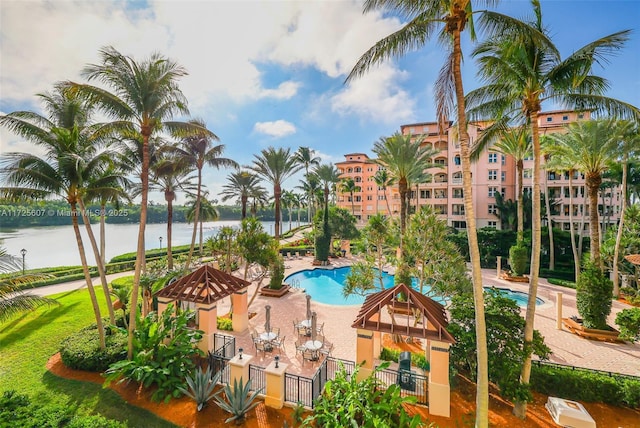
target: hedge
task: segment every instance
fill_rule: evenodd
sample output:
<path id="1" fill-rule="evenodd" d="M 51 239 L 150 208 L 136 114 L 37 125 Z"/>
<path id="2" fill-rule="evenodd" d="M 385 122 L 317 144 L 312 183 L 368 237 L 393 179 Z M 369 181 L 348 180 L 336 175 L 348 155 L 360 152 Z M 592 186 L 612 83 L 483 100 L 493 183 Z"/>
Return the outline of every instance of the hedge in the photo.
<path id="1" fill-rule="evenodd" d="M 547 395 L 558 396 L 575 401 L 600 402 L 618 406 L 623 405 L 633 408 L 640 408 L 640 378 L 636 379 L 620 375 L 601 373 L 579 368 L 566 368 L 535 363 L 532 367 L 531 378 L 531 389 Z"/>
<path id="2" fill-rule="evenodd" d="M 73 369 L 97 372 L 103 372 L 114 362 L 126 359 L 127 335 L 119 329 L 111 327 L 105 327 L 105 332 L 106 348 L 103 350 L 100 349 L 97 327 L 93 324 L 73 334 L 62 341 L 60 349 L 61 359 L 66 366 Z"/>

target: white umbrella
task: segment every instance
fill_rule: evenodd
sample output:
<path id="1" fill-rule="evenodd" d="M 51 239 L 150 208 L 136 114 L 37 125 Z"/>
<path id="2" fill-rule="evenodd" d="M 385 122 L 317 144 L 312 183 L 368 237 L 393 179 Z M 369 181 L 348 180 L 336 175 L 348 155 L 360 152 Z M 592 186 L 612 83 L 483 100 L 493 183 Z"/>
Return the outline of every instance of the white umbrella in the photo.
<path id="1" fill-rule="evenodd" d="M 316 333 L 317 319 L 317 315 L 315 311 L 311 313 L 311 340 L 314 341 L 316 340 Z"/>
<path id="2" fill-rule="evenodd" d="M 266 305 L 265 308 L 266 312 L 265 319 L 265 323 L 264 328 L 265 326 L 265 330 L 268 334 L 271 330 L 270 321 L 270 309 L 271 309 L 270 305 Z"/>
<path id="3" fill-rule="evenodd" d="M 311 319 L 312 312 L 311 311 L 311 302 L 310 304 L 311 297 L 308 293 L 306 296 L 306 319 Z"/>

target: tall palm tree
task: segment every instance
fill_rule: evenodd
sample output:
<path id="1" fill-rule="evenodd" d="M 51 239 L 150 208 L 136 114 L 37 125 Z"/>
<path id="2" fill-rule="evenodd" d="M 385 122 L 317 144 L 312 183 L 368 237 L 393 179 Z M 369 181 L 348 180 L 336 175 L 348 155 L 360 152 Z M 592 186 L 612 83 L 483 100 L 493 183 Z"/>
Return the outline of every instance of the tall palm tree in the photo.
<path id="1" fill-rule="evenodd" d="M 533 330 L 539 274 L 541 241 L 540 178 L 541 152 L 538 118 L 544 101 L 552 101 L 576 110 L 592 110 L 596 113 L 606 111 L 615 114 L 637 115 L 637 109 L 627 104 L 603 96 L 608 85 L 605 80 L 592 74 L 593 65 L 605 60 L 608 55 L 621 48 L 628 37 L 628 31 L 621 31 L 599 39 L 582 47 L 563 60 L 558 50 L 543 27 L 540 3 L 533 0 L 534 22 L 525 22 L 493 12 L 487 12 L 482 15 L 482 23 L 492 36 L 476 48 L 473 53 L 478 59 L 480 76 L 488 84 L 467 94 L 467 104 L 470 108 L 469 113 L 472 117 L 492 119 L 500 118 L 484 132 L 490 133 L 497 131 L 513 121 L 528 124 L 531 128 L 533 155 L 533 218 L 529 292 L 524 335 L 525 345 L 529 350 L 533 339 Z M 531 354 L 524 359 L 521 376 L 521 384 L 529 384 L 531 369 Z M 526 414 L 526 402 L 519 401 L 513 409 L 517 417 L 524 418 Z"/>
<path id="2" fill-rule="evenodd" d="M 395 178 L 389 174 L 389 172 L 385 169 L 379 169 L 374 176 L 374 181 L 377 186 L 377 190 L 382 189 L 387 208 L 388 216 L 391 217 L 391 212 L 389 203 L 386 192 L 387 188 L 391 186 L 395 183 Z M 376 213 L 380 210 L 376 204 L 376 206 Z"/>
<path id="3" fill-rule="evenodd" d="M 621 196 L 620 217 L 616 237 L 616 241 L 612 266 L 614 291 L 613 289 L 614 296 L 618 296 L 619 292 L 618 262 L 626 209 L 627 197 L 628 166 L 630 157 L 640 157 L 640 131 L 638 123 L 627 122 L 620 124 L 620 128 L 621 136 L 614 149 L 614 153 L 621 153 L 621 159 L 619 159 L 622 166 L 621 189 Z"/>
<path id="4" fill-rule="evenodd" d="M 296 160 L 295 156 L 291 154 L 290 149 L 270 147 L 261 151 L 260 155 L 254 155 L 253 165 L 247 167 L 265 180 L 273 185 L 273 193 L 275 209 L 275 233 L 274 238 L 279 241 L 280 233 L 280 228 L 282 184 L 285 180 L 300 170 L 302 167 Z"/>
<path id="5" fill-rule="evenodd" d="M 291 191 L 284 190 L 282 194 L 282 198 L 281 198 L 283 206 L 287 209 L 288 213 L 289 221 L 289 230 L 293 229 L 292 228 L 292 213 L 293 209 L 296 205 L 296 199 L 294 193 Z"/>
<path id="6" fill-rule="evenodd" d="M 315 151 L 308 147 L 304 147 L 302 146 L 294 153 L 295 161 L 304 166 L 305 172 L 305 180 L 309 181 L 309 168 L 320 164 L 321 159 L 314 155 Z M 308 222 L 311 223 L 311 206 L 309 203 L 308 208 Z M 311 194 L 311 189 L 309 189 L 307 194 L 310 201 L 312 199 Z"/>
<path id="7" fill-rule="evenodd" d="M 427 149 L 421 146 L 423 139 L 419 137 L 414 142 L 411 135 L 404 135 L 396 133 L 390 137 L 382 138 L 374 144 L 373 152 L 377 155 L 376 163 L 385 167 L 398 184 L 398 188 L 400 196 L 400 226 L 401 242 L 400 247 L 402 250 L 402 239 L 406 226 L 406 222 L 408 207 L 408 196 L 410 192 L 409 184 L 423 174 L 425 170 L 433 166 L 431 159 L 437 151 L 431 149 Z"/>
<path id="8" fill-rule="evenodd" d="M 241 219 L 245 219 L 247 214 L 247 205 L 252 194 L 260 190 L 266 193 L 266 189 L 259 184 L 260 178 L 256 175 L 248 171 L 239 170 L 231 173 L 227 176 L 227 183 L 222 186 L 222 190 L 221 194 L 223 203 L 236 197 L 241 206 Z"/>
<path id="9" fill-rule="evenodd" d="M 308 206 L 308 215 L 310 215 L 307 221 L 311 224 L 314 213 L 314 211 L 319 205 L 318 201 L 322 199 L 322 197 L 318 198 L 317 195 L 322 194 L 321 184 L 315 174 L 311 173 L 305 180 L 300 180 L 301 185 L 295 187 L 300 190 L 304 193 L 306 198 L 306 202 Z"/>
<path id="10" fill-rule="evenodd" d="M 221 157 L 225 147 L 224 145 L 213 145 L 212 141 L 218 141 L 218 137 L 210 132 L 203 132 L 196 134 L 188 135 L 182 141 L 180 145 L 174 148 L 174 153 L 182 157 L 197 170 L 197 186 L 194 210 L 194 225 L 190 248 L 185 265 L 188 270 L 191 263 L 194 250 L 199 221 L 200 209 L 202 198 L 202 172 L 205 164 L 219 169 L 223 167 L 233 167 L 237 169 L 238 165 L 234 160 Z M 189 122 L 203 129 L 206 129 L 204 122 L 200 120 L 193 120 Z"/>
<path id="11" fill-rule="evenodd" d="M 200 222 L 195 226 L 199 226 L 199 253 L 203 254 L 203 223 L 206 221 L 214 221 L 219 218 L 219 214 L 212 202 L 207 199 L 208 195 L 208 191 L 201 194 L 200 198 L 195 194 L 192 193 L 188 194 L 188 198 L 192 201 L 187 201 L 188 209 L 186 213 L 186 218 L 188 222 Z M 198 199 L 200 200 L 198 204 Z"/>
<path id="12" fill-rule="evenodd" d="M 590 232 L 590 250 L 591 260 L 602 269 L 602 263 L 600 251 L 598 204 L 598 193 L 602 180 L 602 173 L 608 169 L 609 163 L 613 161 L 615 155 L 612 149 L 617 146 L 625 132 L 618 122 L 610 119 L 605 120 L 578 122 L 568 125 L 566 134 L 556 134 L 549 136 L 556 145 L 552 149 L 552 153 L 556 153 L 565 158 L 573 161 L 577 170 L 585 174 L 585 185 L 589 202 Z"/>
<path id="13" fill-rule="evenodd" d="M 340 187 L 340 191 L 345 193 L 349 193 L 351 202 L 352 211 L 352 215 L 355 216 L 354 193 L 360 191 L 360 187 L 356 185 L 354 179 L 349 177 L 349 178 L 342 179 Z"/>
<path id="14" fill-rule="evenodd" d="M 150 165 L 151 172 L 150 183 L 150 189 L 162 192 L 167 203 L 167 234 L 166 232 L 167 266 L 167 270 L 173 270 L 172 237 L 173 211 L 173 202 L 177 197 L 177 192 L 182 190 L 188 193 L 196 191 L 196 186 L 193 182 L 195 177 L 189 175 L 189 167 L 184 158 L 166 153 Z"/>
<path id="15" fill-rule="evenodd" d="M 122 54 L 112 47 L 105 47 L 100 50 L 101 64 L 92 64 L 85 67 L 82 74 L 90 81 L 96 80 L 108 86 L 107 90 L 93 85 L 68 82 L 69 86 L 94 101 L 115 120 L 104 128 L 128 135 L 139 135 L 141 139 L 141 197 L 140 224 L 138 232 L 137 253 L 134 274 L 129 325 L 128 358 L 132 359 L 133 345 L 133 332 L 136 327 L 136 320 L 141 271 L 145 256 L 144 236 L 147 218 L 147 208 L 149 185 L 149 139 L 164 129 L 173 133 L 201 132 L 214 136 L 207 130 L 186 122 L 169 121 L 177 114 L 188 115 L 187 101 L 177 85 L 177 80 L 187 74 L 183 67 L 157 53 L 152 54 L 149 58 L 141 62 Z"/>
<path id="16" fill-rule="evenodd" d="M 100 309 L 92 282 L 79 225 L 79 204 L 84 196 L 88 183 L 97 171 L 107 170 L 111 163 L 109 155 L 104 152 L 99 152 L 91 127 L 87 127 L 89 110 L 79 98 L 57 86 L 53 94 L 38 94 L 49 114 L 48 118 L 32 112 L 20 111 L 0 116 L 0 125 L 41 147 L 45 153 L 43 157 L 27 153 L 6 153 L 0 160 L 0 177 L 7 186 L 0 188 L 3 197 L 16 198 L 27 198 L 62 197 L 69 203 L 72 223 L 85 280 L 92 304 L 97 326 L 101 348 L 105 349 L 105 333 Z M 110 301 L 108 289 L 106 291 L 107 300 Z M 96 261 L 100 259 L 96 252 Z"/>

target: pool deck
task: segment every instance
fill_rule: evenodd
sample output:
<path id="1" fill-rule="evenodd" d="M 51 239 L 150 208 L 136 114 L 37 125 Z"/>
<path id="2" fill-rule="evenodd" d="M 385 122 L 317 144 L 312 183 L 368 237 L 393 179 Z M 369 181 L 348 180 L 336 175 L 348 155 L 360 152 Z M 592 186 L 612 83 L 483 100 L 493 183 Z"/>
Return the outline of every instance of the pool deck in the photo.
<path id="1" fill-rule="evenodd" d="M 556 329 L 556 292 L 563 292 L 563 318 L 578 314 L 576 307 L 575 290 L 549 284 L 546 280 L 541 278 L 539 283 L 538 296 L 546 302 L 536 308 L 535 326 L 545 338 L 545 342 L 552 350 L 551 362 L 600 370 L 640 376 L 640 345 L 627 343 L 610 343 L 585 339 L 571 333 L 566 328 Z M 281 363 L 289 364 L 289 371 L 307 376 L 312 375 L 320 363 L 302 362 L 301 355 L 296 356 L 295 343 L 296 337 L 293 327 L 294 320 L 305 320 L 306 305 L 305 292 L 299 289 L 294 289 L 281 298 L 266 297 L 258 295 L 249 308 L 249 312 L 256 312 L 255 316 L 249 320 L 249 328 L 262 332 L 265 320 L 265 305 L 271 305 L 271 326 L 280 328 L 280 334 L 286 336 L 285 349 L 280 358 Z M 324 322 L 324 333 L 328 341 L 334 344 L 333 357 L 354 361 L 356 353 L 356 330 L 351 327 L 361 305 L 349 306 L 335 306 L 318 303 L 311 299 L 311 307 L 318 315 L 318 325 Z M 496 277 L 496 270 L 483 269 L 483 285 L 507 288 L 517 291 L 528 292 L 528 284 L 514 283 Z M 304 269 L 313 269 L 312 257 L 305 257 L 285 261 L 286 268 L 285 276 Z M 236 334 L 236 348 L 243 348 L 245 354 L 256 354 L 248 331 L 242 334 Z M 278 352 L 255 355 L 254 364 L 262 366 L 269 364 Z M 617 313 L 628 306 L 614 300 L 609 325 L 615 325 L 614 321 Z M 353 259 L 347 258 L 332 259 L 332 265 L 324 268 L 330 268 L 350 265 Z M 229 299 L 227 298 L 218 306 L 219 314 L 228 312 Z M 249 300 L 254 295 L 257 284 L 253 283 L 249 289 Z"/>

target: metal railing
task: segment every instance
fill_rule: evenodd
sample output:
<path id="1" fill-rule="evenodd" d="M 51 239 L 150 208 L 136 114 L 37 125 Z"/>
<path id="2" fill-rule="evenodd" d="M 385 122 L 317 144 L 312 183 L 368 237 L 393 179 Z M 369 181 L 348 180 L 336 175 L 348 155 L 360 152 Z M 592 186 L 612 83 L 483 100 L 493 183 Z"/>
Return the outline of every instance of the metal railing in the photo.
<path id="1" fill-rule="evenodd" d="M 538 360 L 532 360 L 532 364 L 539 366 L 546 366 L 568 370 L 575 371 L 581 371 L 605 375 L 611 377 L 618 377 L 636 380 L 640 380 L 640 376 L 633 375 L 614 372 L 604 371 L 600 370 L 574 366 Z"/>
<path id="2" fill-rule="evenodd" d="M 401 389 L 401 396 L 414 396 L 417 400 L 417 404 L 428 405 L 428 376 L 411 371 L 405 370 L 397 370 L 383 369 L 375 372 L 376 374 L 376 378 L 380 380 L 383 387 L 387 388 L 391 385 L 398 385 Z"/>
<path id="3" fill-rule="evenodd" d="M 235 337 L 217 333 L 214 333 L 214 353 L 228 359 L 232 358 L 236 354 L 235 343 Z"/>
<path id="4" fill-rule="evenodd" d="M 249 363 L 249 378 L 251 381 L 252 390 L 257 391 L 261 389 L 264 394 L 266 391 L 266 383 L 265 368 L 263 367 L 253 365 Z"/>

